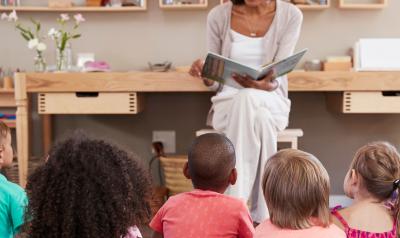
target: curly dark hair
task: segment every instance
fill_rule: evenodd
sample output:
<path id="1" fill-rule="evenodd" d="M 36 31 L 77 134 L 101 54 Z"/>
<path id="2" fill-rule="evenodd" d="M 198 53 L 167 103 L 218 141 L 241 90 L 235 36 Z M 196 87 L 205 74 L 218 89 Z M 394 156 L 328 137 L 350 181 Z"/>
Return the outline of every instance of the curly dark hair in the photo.
<path id="1" fill-rule="evenodd" d="M 125 151 L 102 140 L 89 138 L 85 135 L 77 133 L 52 148 L 47 162 L 36 170 L 28 179 L 27 190 L 29 201 L 26 218 L 29 224 L 27 228 L 28 237 L 35 238 L 57 237 L 62 238 L 87 238 L 91 237 L 102 238 L 119 238 L 125 236 L 129 227 L 146 223 L 150 214 L 149 204 L 150 192 L 150 183 L 148 172 L 141 167 L 135 158 Z"/>

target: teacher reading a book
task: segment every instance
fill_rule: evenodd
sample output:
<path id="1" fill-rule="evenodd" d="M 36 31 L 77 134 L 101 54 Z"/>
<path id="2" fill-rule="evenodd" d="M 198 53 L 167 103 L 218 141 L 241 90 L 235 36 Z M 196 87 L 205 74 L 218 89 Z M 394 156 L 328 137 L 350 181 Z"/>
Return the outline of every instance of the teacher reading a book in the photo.
<path id="1" fill-rule="evenodd" d="M 214 129 L 226 135 L 235 144 L 236 154 L 236 165 L 238 176 L 237 183 L 229 188 L 227 194 L 249 201 L 251 214 L 254 222 L 259 223 L 269 217 L 261 186 L 263 170 L 267 159 L 277 151 L 277 133 L 287 128 L 291 102 L 288 98 L 288 84 L 286 76 L 276 78 L 271 70 L 263 79 L 256 81 L 247 75 L 233 74 L 232 78 L 242 87 L 236 88 L 220 84 L 214 81 L 203 79 L 206 85 L 218 93 L 211 99 L 213 104 L 209 120 Z M 292 55 L 299 36 L 303 17 L 301 12 L 295 5 L 279 0 L 231 0 L 210 10 L 207 20 L 207 46 L 209 51 L 229 58 L 243 64 L 258 68 L 262 65 L 282 59 Z M 201 78 L 201 72 L 204 64 L 204 60 L 196 60 L 191 66 L 190 75 Z"/>

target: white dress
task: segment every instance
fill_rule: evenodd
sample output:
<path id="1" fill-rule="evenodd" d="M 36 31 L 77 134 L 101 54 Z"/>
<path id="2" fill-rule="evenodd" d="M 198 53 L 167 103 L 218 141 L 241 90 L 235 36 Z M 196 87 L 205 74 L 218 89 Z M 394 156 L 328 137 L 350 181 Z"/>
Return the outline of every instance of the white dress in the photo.
<path id="1" fill-rule="evenodd" d="M 238 172 L 238 179 L 235 185 L 228 188 L 227 194 L 243 199 L 249 202 L 250 206 L 250 210 L 253 220 L 260 223 L 269 217 L 261 185 L 264 167 L 266 160 L 277 151 L 277 133 L 287 127 L 290 108 L 290 100 L 275 91 L 271 92 L 261 90 L 244 88 L 239 90 L 228 86 L 224 86 L 223 90 L 212 98 L 214 114 L 212 120 L 212 124 L 215 129 L 223 133 L 232 141 L 235 146 L 236 154 L 236 168 Z M 263 37 L 257 38 L 248 37 L 231 30 L 232 46 L 230 54 L 230 58 L 236 61 L 255 67 L 261 66 L 266 53 L 263 46 Z"/>

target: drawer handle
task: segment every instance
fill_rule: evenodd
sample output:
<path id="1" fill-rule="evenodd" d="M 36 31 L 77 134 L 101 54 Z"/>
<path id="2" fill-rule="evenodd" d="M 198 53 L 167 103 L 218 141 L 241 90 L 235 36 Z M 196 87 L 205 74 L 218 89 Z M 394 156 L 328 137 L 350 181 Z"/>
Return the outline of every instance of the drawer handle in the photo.
<path id="1" fill-rule="evenodd" d="M 392 96 L 390 97 L 400 96 L 400 91 L 383 91 L 382 94 L 384 96 Z"/>
<path id="2" fill-rule="evenodd" d="M 77 92 L 75 93 L 76 97 L 80 98 L 89 97 L 98 97 L 99 95 L 99 93 L 97 92 Z"/>

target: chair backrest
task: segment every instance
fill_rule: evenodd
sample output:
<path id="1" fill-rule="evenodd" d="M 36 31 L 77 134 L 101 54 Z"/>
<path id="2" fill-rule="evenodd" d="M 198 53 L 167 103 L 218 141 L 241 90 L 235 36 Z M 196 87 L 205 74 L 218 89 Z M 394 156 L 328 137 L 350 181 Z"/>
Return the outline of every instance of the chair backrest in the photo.
<path id="1" fill-rule="evenodd" d="M 175 157 L 160 157 L 160 163 L 163 170 L 164 179 L 165 183 L 165 187 L 169 190 L 169 197 L 176 194 L 193 190 L 192 182 L 184 176 L 183 171 L 184 166 L 187 161 L 187 156 L 177 156 Z"/>

